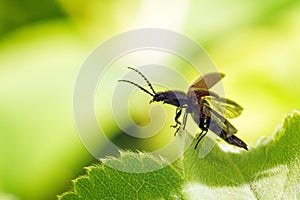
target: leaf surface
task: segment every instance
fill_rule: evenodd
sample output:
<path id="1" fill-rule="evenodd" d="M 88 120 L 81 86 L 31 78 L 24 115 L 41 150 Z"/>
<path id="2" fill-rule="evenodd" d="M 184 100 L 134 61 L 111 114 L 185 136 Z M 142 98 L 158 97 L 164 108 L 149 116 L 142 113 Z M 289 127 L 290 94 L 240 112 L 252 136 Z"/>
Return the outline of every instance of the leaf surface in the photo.
<path id="1" fill-rule="evenodd" d="M 299 157 L 300 149 L 300 113 L 296 111 L 291 115 L 287 116 L 283 124 L 273 137 L 265 138 L 261 139 L 256 146 L 252 148 L 249 152 L 243 151 L 237 153 L 235 152 L 225 151 L 216 144 L 212 150 L 205 158 L 198 158 L 199 151 L 195 151 L 192 146 L 185 152 L 184 157 L 169 165 L 159 170 L 146 173 L 134 173 L 138 169 L 142 167 L 151 167 L 151 165 L 162 165 L 163 160 L 142 153 L 122 152 L 120 158 L 109 158 L 104 160 L 104 164 L 96 166 L 88 167 L 88 175 L 79 178 L 74 181 L 74 191 L 63 194 L 60 198 L 64 200 L 71 199 L 248 199 L 300 199 L 300 161 Z M 131 170 L 133 173 L 124 172 L 112 169 L 117 166 L 123 167 L 125 171 Z"/>

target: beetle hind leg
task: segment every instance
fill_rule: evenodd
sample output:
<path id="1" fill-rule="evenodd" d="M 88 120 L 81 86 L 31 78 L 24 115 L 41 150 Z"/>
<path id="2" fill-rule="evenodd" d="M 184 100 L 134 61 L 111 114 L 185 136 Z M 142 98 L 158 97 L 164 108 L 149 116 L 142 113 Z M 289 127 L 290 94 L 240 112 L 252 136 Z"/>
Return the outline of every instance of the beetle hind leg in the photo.
<path id="1" fill-rule="evenodd" d="M 197 142 L 194 148 L 195 149 L 197 149 L 197 147 L 199 143 L 207 133 L 208 132 L 207 128 L 206 130 L 202 130 L 200 134 L 198 135 L 196 139 L 197 139 Z"/>
<path id="2" fill-rule="evenodd" d="M 196 140 L 197 138 L 197 142 L 194 148 L 195 149 L 197 149 L 197 147 L 199 143 L 207 133 L 208 131 L 208 127 L 210 123 L 210 119 L 209 117 L 205 118 L 201 117 L 203 118 L 200 118 L 200 121 L 199 126 L 202 131 L 200 133 L 197 137 Z"/>

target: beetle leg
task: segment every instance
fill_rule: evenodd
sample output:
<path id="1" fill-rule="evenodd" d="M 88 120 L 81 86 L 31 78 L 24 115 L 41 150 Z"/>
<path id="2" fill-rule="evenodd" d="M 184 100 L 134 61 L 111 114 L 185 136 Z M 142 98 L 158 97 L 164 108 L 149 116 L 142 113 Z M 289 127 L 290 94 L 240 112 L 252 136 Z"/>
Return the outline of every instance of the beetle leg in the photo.
<path id="1" fill-rule="evenodd" d="M 179 125 L 181 125 L 181 122 L 178 121 L 179 117 L 181 116 L 182 110 L 179 106 L 178 108 L 177 106 L 175 120 L 176 124 L 175 125 L 171 125 L 171 127 L 175 128 Z"/>
<path id="2" fill-rule="evenodd" d="M 181 116 L 182 110 L 179 106 L 178 108 L 177 106 L 175 119 L 176 125 L 175 126 L 179 125 L 177 124 L 181 125 L 181 122 L 178 121 L 179 117 Z"/>
<path id="3" fill-rule="evenodd" d="M 210 119 L 212 118 L 208 117 L 207 117 L 204 122 L 204 126 L 206 130 L 208 130 L 210 123 Z"/>
<path id="4" fill-rule="evenodd" d="M 205 118 L 202 116 L 200 116 L 199 122 L 200 120 L 199 124 L 199 128 L 202 130 L 207 130 L 207 127 L 206 118 Z"/>
<path id="5" fill-rule="evenodd" d="M 171 125 L 171 127 L 176 128 L 177 128 L 174 134 L 175 137 L 180 128 L 181 122 L 178 121 L 179 117 L 181 116 L 182 110 L 180 107 L 177 107 L 176 112 L 175 120 L 176 124 L 175 125 Z M 178 126 L 179 124 L 179 128 Z"/>
<path id="6" fill-rule="evenodd" d="M 208 132 L 207 128 L 206 130 L 202 130 L 201 132 L 197 137 L 197 142 L 194 148 L 195 149 L 197 149 L 197 147 L 199 143 L 207 133 Z"/>
<path id="7" fill-rule="evenodd" d="M 200 121 L 199 126 L 202 131 L 201 132 L 197 137 L 196 140 L 197 138 L 197 142 L 194 148 L 195 149 L 196 149 L 199 143 L 207 133 L 208 131 L 208 127 L 210 123 L 210 118 L 208 117 L 204 118 L 206 117 L 200 117 Z"/>
<path id="8" fill-rule="evenodd" d="M 187 111 L 184 113 L 183 120 L 183 130 L 185 130 L 187 119 L 188 112 Z"/>

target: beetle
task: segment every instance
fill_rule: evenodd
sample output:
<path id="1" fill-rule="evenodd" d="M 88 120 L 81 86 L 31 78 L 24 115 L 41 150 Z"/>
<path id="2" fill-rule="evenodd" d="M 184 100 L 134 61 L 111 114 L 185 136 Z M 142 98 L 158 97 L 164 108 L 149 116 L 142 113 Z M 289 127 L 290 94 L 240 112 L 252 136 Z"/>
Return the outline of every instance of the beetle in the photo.
<path id="1" fill-rule="evenodd" d="M 248 150 L 246 143 L 236 136 L 237 130 L 226 118 L 233 118 L 237 117 L 242 113 L 243 109 L 239 104 L 229 99 L 220 97 L 219 95 L 209 90 L 213 86 L 222 79 L 225 75 L 217 72 L 209 73 L 199 77 L 189 88 L 187 93 L 180 91 L 172 90 L 161 92 L 155 92 L 154 88 L 147 78 L 138 70 L 132 67 L 128 67 L 129 69 L 138 73 L 145 80 L 149 87 L 150 91 L 134 82 L 127 80 L 117 80 L 120 82 L 126 82 L 135 86 L 146 93 L 152 96 L 154 98 L 148 103 L 161 102 L 172 105 L 176 107 L 175 120 L 175 125 L 172 125 L 173 128 L 177 128 L 174 134 L 174 137 L 181 127 L 185 129 L 188 114 L 191 114 L 193 119 L 201 130 L 200 134 L 196 138 L 197 141 L 194 147 L 196 149 L 199 143 L 206 134 L 210 130 L 229 144 Z M 182 124 L 179 120 L 183 109 L 185 109 Z"/>

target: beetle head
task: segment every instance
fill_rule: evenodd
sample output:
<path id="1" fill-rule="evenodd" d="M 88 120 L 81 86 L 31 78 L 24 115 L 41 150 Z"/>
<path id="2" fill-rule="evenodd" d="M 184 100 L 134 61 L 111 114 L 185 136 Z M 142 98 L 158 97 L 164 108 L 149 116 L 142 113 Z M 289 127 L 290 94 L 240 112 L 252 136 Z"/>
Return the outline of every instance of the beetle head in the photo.
<path id="1" fill-rule="evenodd" d="M 168 96 L 166 92 L 160 92 L 156 93 L 153 97 L 153 98 L 149 103 L 157 102 L 162 101 L 164 101 L 168 99 Z"/>

